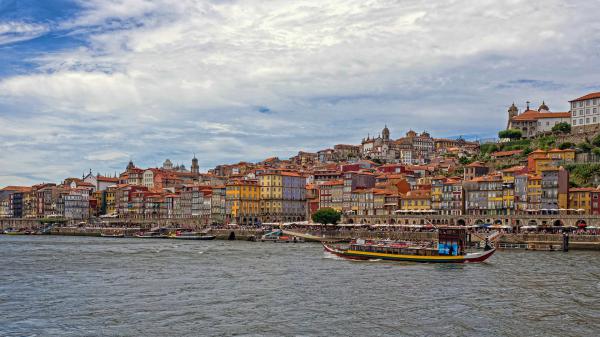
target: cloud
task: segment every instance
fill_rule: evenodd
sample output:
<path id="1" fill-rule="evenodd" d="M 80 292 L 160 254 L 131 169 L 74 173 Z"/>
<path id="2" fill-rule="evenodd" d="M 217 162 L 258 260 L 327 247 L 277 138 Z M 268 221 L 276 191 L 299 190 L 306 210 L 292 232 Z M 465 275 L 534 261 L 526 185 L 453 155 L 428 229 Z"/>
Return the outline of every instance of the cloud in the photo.
<path id="1" fill-rule="evenodd" d="M 85 156 L 84 159 L 92 161 L 112 161 L 121 160 L 130 156 L 126 153 L 118 151 L 103 151 L 99 152 L 91 153 Z"/>
<path id="2" fill-rule="evenodd" d="M 557 111 L 568 109 L 567 100 L 582 95 L 597 82 L 600 45 L 600 26 L 595 19 L 595 2 L 580 1 L 463 1 L 444 2 L 375 0 L 370 2 L 349 0 L 276 2 L 256 1 L 79 0 L 77 13 L 55 22 L 34 22 L 81 43 L 75 46 L 34 54 L 27 60 L 35 65 L 29 71 L 0 78 L 0 132 L 0 161 L 12 163 L 0 166 L 0 175 L 13 176 L 26 172 L 30 177 L 40 165 L 29 159 L 30 155 L 53 164 L 42 175 L 56 180 L 89 167 L 103 171 L 122 170 L 127 160 L 109 154 L 131 154 L 138 166 L 156 166 L 166 158 L 187 163 L 195 152 L 204 168 L 239 160 L 257 160 L 273 155 L 286 157 L 298 150 L 313 151 L 339 143 L 356 143 L 368 133 L 376 134 L 386 123 L 397 138 L 409 129 L 428 130 L 435 136 L 466 134 L 494 135 L 506 122 L 506 109 L 511 102 L 544 101 Z"/>
<path id="3" fill-rule="evenodd" d="M 49 27 L 43 24 L 20 22 L 16 21 L 2 22 L 0 20 L 0 46 L 6 44 L 19 42 L 29 40 L 36 38 L 45 34 L 49 31 Z"/>

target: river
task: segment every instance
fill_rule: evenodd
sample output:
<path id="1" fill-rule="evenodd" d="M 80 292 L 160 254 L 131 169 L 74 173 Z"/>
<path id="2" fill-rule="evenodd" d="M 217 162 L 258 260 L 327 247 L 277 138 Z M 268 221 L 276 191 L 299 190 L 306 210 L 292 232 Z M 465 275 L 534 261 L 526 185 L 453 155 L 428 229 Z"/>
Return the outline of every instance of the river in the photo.
<path id="1" fill-rule="evenodd" d="M 597 336 L 600 329 L 600 252 L 574 251 L 568 253 L 552 252 L 499 251 L 487 263 L 464 265 L 439 265 L 376 261 L 362 262 L 341 260 L 326 254 L 318 244 L 286 244 L 219 241 L 188 241 L 46 236 L 5 236 L 0 236 L 0 336 L 7 336 L 171 336 L 175 335 L 208 336 L 250 335 L 263 336 L 363 336 L 372 335 L 433 336 Z"/>

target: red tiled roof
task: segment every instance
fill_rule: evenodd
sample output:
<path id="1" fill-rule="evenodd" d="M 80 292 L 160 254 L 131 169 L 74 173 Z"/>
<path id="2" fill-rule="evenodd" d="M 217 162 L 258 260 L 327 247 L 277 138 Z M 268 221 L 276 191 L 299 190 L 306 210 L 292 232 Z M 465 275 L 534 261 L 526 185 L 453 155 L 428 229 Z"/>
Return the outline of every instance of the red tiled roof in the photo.
<path id="1" fill-rule="evenodd" d="M 532 121 L 545 118 L 570 118 L 571 116 L 569 112 L 541 112 L 534 110 L 528 110 L 516 116 L 511 119 L 513 121 Z"/>
<path id="2" fill-rule="evenodd" d="M 5 191 L 23 192 L 27 192 L 31 190 L 32 188 L 33 187 L 23 186 L 8 186 L 0 190 Z"/>
<path id="3" fill-rule="evenodd" d="M 496 157 L 504 157 L 511 156 L 515 155 L 520 154 L 524 151 L 522 150 L 512 150 L 510 151 L 499 151 L 491 153 L 491 156 Z"/>
<path id="4" fill-rule="evenodd" d="M 590 187 L 581 187 L 579 188 L 569 188 L 569 192 L 590 192 L 599 191 L 598 189 Z"/>
<path id="5" fill-rule="evenodd" d="M 572 102 L 584 100 L 598 98 L 600 98 L 600 92 L 593 92 L 595 93 L 590 93 L 586 95 L 580 97 L 570 101 L 568 102 Z"/>

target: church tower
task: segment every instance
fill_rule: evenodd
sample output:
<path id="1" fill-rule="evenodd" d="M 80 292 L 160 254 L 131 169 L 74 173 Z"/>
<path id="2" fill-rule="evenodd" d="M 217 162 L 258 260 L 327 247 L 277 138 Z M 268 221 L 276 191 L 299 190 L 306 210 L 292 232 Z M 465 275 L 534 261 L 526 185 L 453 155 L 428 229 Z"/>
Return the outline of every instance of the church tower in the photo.
<path id="1" fill-rule="evenodd" d="M 199 169 L 198 160 L 195 156 L 195 153 L 194 156 L 192 160 L 191 169 L 191 173 L 195 174 L 199 174 Z"/>
<path id="2" fill-rule="evenodd" d="M 513 104 L 509 107 L 508 112 L 508 116 L 507 129 L 509 129 L 511 125 L 511 122 L 512 118 L 517 116 L 518 114 L 518 110 L 513 101 Z"/>
<path id="3" fill-rule="evenodd" d="M 382 136 L 384 141 L 389 141 L 390 137 L 390 132 L 388 128 L 387 129 L 387 125 L 385 125 L 384 129 L 382 131 Z"/>

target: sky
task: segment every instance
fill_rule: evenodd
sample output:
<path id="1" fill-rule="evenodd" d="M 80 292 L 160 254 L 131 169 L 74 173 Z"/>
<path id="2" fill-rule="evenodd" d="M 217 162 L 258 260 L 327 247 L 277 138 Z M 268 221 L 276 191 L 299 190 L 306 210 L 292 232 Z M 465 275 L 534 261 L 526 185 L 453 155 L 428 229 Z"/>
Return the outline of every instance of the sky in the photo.
<path id="1" fill-rule="evenodd" d="M 514 101 L 522 110 L 528 100 L 534 108 L 544 100 L 552 111 L 568 111 L 569 100 L 600 89 L 600 0 L 574 1 L 544 0 L 477 1 L 359 0 L 300 1 L 236 0 L 205 1 L 187 0 L 0 0 L 0 186 L 54 182 L 89 171 L 111 174 L 122 172 L 131 158 L 138 167 L 157 167 L 166 159 L 188 166 L 195 153 L 203 171 L 220 164 L 260 160 L 272 156 L 287 158 L 301 151 L 316 151 L 341 143 L 357 144 L 368 134 L 376 136 L 387 123 L 393 138 L 400 138 L 407 130 L 427 131 L 435 137 L 491 138 L 506 125 L 507 109 Z"/>

